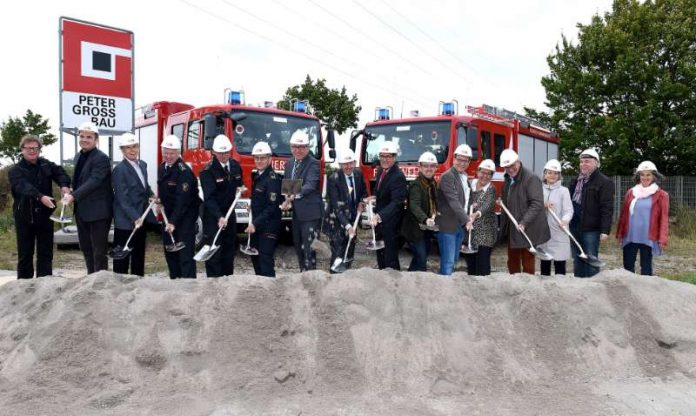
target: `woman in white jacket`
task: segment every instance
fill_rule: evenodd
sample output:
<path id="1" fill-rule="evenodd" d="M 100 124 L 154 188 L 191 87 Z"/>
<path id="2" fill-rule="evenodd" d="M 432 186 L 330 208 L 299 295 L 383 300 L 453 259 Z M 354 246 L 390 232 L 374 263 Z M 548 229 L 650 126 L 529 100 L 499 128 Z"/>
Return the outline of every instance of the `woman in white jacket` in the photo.
<path id="1" fill-rule="evenodd" d="M 544 168 L 543 190 L 545 205 L 551 237 L 549 241 L 541 245 L 542 249 L 553 256 L 554 261 L 541 261 L 541 275 L 551 276 L 551 264 L 553 263 L 555 275 L 565 275 L 566 271 L 566 262 L 571 256 L 570 240 L 568 236 L 561 227 L 566 228 L 573 216 L 574 212 L 568 188 L 561 185 L 561 166 L 559 160 L 553 159 L 547 162 Z M 561 220 L 561 225 L 548 210 L 552 209 Z"/>

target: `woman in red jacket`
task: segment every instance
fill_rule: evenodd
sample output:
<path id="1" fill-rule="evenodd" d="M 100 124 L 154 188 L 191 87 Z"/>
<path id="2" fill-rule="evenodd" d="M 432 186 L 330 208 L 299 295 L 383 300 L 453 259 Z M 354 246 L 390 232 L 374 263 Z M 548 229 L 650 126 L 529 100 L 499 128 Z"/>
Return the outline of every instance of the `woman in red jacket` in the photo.
<path id="1" fill-rule="evenodd" d="M 625 269 L 634 272 L 637 254 L 640 252 L 641 275 L 653 275 L 652 258 L 661 254 L 667 244 L 668 232 L 669 195 L 656 184 L 663 179 L 653 162 L 645 161 L 638 166 L 634 177 L 637 184 L 626 192 L 617 227 L 617 238 L 623 249 L 623 260 Z"/>

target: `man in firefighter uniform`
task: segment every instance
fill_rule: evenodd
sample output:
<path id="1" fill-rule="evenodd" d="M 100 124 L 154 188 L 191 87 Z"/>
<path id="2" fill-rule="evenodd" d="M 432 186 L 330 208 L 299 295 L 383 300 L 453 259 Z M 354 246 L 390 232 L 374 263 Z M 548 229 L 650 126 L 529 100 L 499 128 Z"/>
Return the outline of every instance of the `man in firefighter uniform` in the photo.
<path id="1" fill-rule="evenodd" d="M 163 239 L 165 246 L 172 243 L 168 233 L 171 232 L 177 242 L 182 241 L 185 245 L 184 249 L 174 252 L 164 252 L 171 278 L 196 278 L 196 265 L 193 258 L 195 249 L 195 227 L 199 212 L 200 200 L 198 196 L 198 183 L 192 171 L 181 158 L 181 141 L 176 135 L 168 135 L 161 144 L 163 162 L 158 169 L 158 181 L 159 199 L 168 218 L 168 223 L 163 234 Z"/>
<path id="2" fill-rule="evenodd" d="M 331 265 L 338 257 L 343 259 L 350 235 L 354 236 L 346 258 L 353 258 L 356 240 L 355 236 L 356 230 L 353 225 L 356 218 L 364 209 L 363 199 L 367 196 L 367 190 L 362 173 L 355 166 L 355 153 L 350 149 L 340 150 L 337 160 L 341 169 L 333 174 L 327 179 L 327 194 L 329 198 L 329 213 L 328 217 L 329 227 L 325 226 L 324 230 L 329 230 L 332 236 L 331 243 Z M 346 267 L 350 268 L 350 263 L 346 263 Z"/>
<path id="3" fill-rule="evenodd" d="M 236 235 L 236 216 L 233 211 L 229 218 L 224 219 L 234 199 L 238 188 L 242 186 L 242 172 L 239 163 L 230 157 L 232 145 L 229 139 L 224 135 L 220 134 L 214 140 L 212 150 L 214 157 L 203 169 L 199 175 L 204 197 L 204 214 L 203 219 L 204 235 L 210 245 L 215 235 L 221 227 L 222 229 L 216 243 L 221 247 L 206 263 L 206 273 L 208 277 L 216 277 L 232 275 L 234 271 L 234 266 Z"/>
<path id="4" fill-rule="evenodd" d="M 269 145 L 265 142 L 258 142 L 253 146 L 252 153 L 257 171 L 257 175 L 253 182 L 251 198 L 252 223 L 248 225 L 245 231 L 251 234 L 251 246 L 256 248 L 260 253 L 252 258 L 255 274 L 270 277 L 275 277 L 274 262 L 274 254 L 277 243 L 281 225 L 281 212 L 279 205 L 284 201 L 281 192 L 281 180 L 271 166 L 271 157 L 272 153 Z"/>
<path id="5" fill-rule="evenodd" d="M 14 202 L 13 207 L 18 254 L 17 275 L 18 279 L 29 279 L 34 277 L 33 257 L 36 246 L 36 277 L 52 275 L 53 243 L 53 223 L 50 219 L 50 214 L 56 209 L 52 192 L 52 181 L 60 185 L 62 194 L 69 193 L 70 179 L 63 168 L 46 159 L 40 157 L 42 142 L 39 137 L 32 135 L 25 135 L 20 142 L 22 159 L 10 169 L 8 175 Z"/>
<path id="6" fill-rule="evenodd" d="M 284 179 L 302 180 L 300 194 L 292 195 L 283 208 L 289 208 L 292 200 L 292 227 L 293 239 L 300 271 L 312 270 L 316 269 L 316 254 L 311 246 L 313 241 L 318 236 L 321 220 L 323 216 L 323 204 L 320 183 L 320 169 L 319 162 L 310 154 L 309 145 L 309 135 L 303 130 L 297 130 L 290 139 L 291 150 L 293 157 L 287 161 L 284 173 Z"/>

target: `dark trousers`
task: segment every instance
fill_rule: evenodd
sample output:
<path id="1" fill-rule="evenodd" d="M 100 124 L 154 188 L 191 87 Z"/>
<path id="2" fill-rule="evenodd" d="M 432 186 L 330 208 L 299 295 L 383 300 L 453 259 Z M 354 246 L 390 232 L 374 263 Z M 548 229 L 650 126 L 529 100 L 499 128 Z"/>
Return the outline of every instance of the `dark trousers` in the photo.
<path id="1" fill-rule="evenodd" d="M 127 257 L 123 259 L 113 259 L 113 272 L 121 274 L 128 274 L 144 276 L 146 237 L 147 232 L 144 226 L 136 231 L 127 246 L 132 249 Z M 114 247 L 125 247 L 126 242 L 132 233 L 132 230 L 114 229 Z"/>
<path id="2" fill-rule="evenodd" d="M 653 258 L 652 249 L 649 245 L 634 243 L 629 243 L 623 247 L 623 264 L 625 269 L 635 273 L 635 262 L 639 251 L 640 253 L 640 261 L 641 275 L 653 275 L 652 258 Z"/>
<path id="3" fill-rule="evenodd" d="M 195 249 L 195 225 L 197 216 L 195 212 L 185 217 L 181 224 L 177 225 L 173 234 L 176 242 L 182 241 L 186 246 L 177 252 L 167 252 L 165 249 L 165 257 L 168 267 L 171 279 L 180 278 L 196 278 L 196 263 L 193 258 Z M 169 233 L 163 231 L 162 235 L 164 246 L 171 245 L 172 241 Z"/>
<path id="4" fill-rule="evenodd" d="M 348 242 L 349 237 L 348 237 L 347 233 L 339 232 L 333 237 L 331 241 L 331 266 L 337 258 L 343 259 L 346 253 L 346 249 Z M 351 241 L 346 258 L 348 260 L 353 259 L 356 243 L 356 236 Z M 347 270 L 349 269 L 352 263 L 350 262 L 344 264 Z M 330 273 L 333 273 L 330 269 Z"/>
<path id="5" fill-rule="evenodd" d="M 206 273 L 207 277 L 215 277 L 228 276 L 234 274 L 234 263 L 236 251 L 236 223 L 231 221 L 225 229 L 221 231 L 216 243 L 220 247 L 216 253 L 205 263 Z M 215 227 L 214 230 L 210 228 L 206 234 L 208 238 L 208 244 L 212 244 L 212 241 L 219 228 Z"/>
<path id="6" fill-rule="evenodd" d="M 491 257 L 492 247 L 484 246 L 478 246 L 478 250 L 477 253 L 471 254 L 467 254 L 464 256 L 467 264 L 467 271 L 468 275 L 477 276 L 486 276 L 491 274 Z"/>
<path id="7" fill-rule="evenodd" d="M 293 241 L 298 261 L 298 265 L 301 271 L 312 270 L 316 269 L 316 253 L 310 246 L 319 233 L 319 227 L 321 223 L 321 219 L 306 221 L 300 221 L 293 218 L 292 225 Z"/>
<path id="8" fill-rule="evenodd" d="M 529 252 L 527 248 L 520 248 L 516 249 L 508 247 L 508 259 L 507 264 L 509 273 L 513 274 L 522 272 L 530 274 L 535 274 L 535 256 Z"/>
<path id="9" fill-rule="evenodd" d="M 111 218 L 93 221 L 84 221 L 76 216 L 76 221 L 78 233 L 78 239 L 80 248 L 83 252 L 86 263 L 88 275 L 101 270 L 108 270 L 108 261 L 107 257 L 108 241 L 108 236 L 112 220 Z"/>
<path id="10" fill-rule="evenodd" d="M 399 250 L 399 226 L 386 226 L 382 223 L 376 227 L 376 238 L 384 240 L 385 248 L 377 251 L 376 252 L 377 261 L 379 269 L 391 268 L 395 270 L 400 270 L 400 266 L 398 254 Z"/>
<path id="11" fill-rule="evenodd" d="M 588 255 L 598 256 L 600 241 L 600 231 L 581 231 L 578 225 L 571 223 L 570 230 L 582 247 L 585 253 Z M 580 252 L 576 245 L 572 243 L 571 250 L 574 257 L 574 276 L 582 278 L 591 277 L 599 273 L 600 269 L 589 264 L 579 258 Z"/>
<path id="12" fill-rule="evenodd" d="M 422 239 L 416 242 L 408 242 L 413 256 L 409 266 L 408 271 L 427 271 L 427 256 L 430 251 L 433 234 L 431 231 L 424 231 Z"/>
<path id="13" fill-rule="evenodd" d="M 551 276 L 551 270 L 552 262 L 555 270 L 555 275 L 566 275 L 566 261 L 555 261 L 540 260 L 540 274 L 546 276 Z"/>
<path id="14" fill-rule="evenodd" d="M 277 244 L 278 237 L 277 234 L 265 232 L 261 232 L 257 230 L 251 237 L 251 246 L 256 248 L 260 253 L 256 256 L 251 256 L 255 274 L 257 275 L 269 277 L 275 277 L 274 262 L 274 254 Z"/>
<path id="15" fill-rule="evenodd" d="M 34 277 L 33 257 L 36 247 L 36 276 L 39 277 L 52 275 L 53 243 L 53 223 L 48 217 L 40 219 L 32 224 L 15 216 L 15 224 L 17 239 L 17 250 L 18 254 L 17 275 L 17 279 L 29 279 Z"/>

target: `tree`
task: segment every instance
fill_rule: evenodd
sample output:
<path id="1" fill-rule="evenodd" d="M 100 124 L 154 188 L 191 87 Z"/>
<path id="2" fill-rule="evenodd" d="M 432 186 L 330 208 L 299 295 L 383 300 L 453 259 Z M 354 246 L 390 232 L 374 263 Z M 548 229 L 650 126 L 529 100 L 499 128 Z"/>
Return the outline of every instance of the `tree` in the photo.
<path id="1" fill-rule="evenodd" d="M 664 174 L 696 175 L 696 56 L 696 0 L 648 0 L 642 3 L 635 0 L 615 0 L 611 11 L 601 17 L 596 14 L 588 25 L 578 24 L 579 34 L 577 45 L 572 44 L 564 36 L 552 55 L 547 58 L 551 73 L 541 79 L 546 91 L 547 105 L 551 111 L 545 118 L 559 132 L 561 139 L 561 155 L 566 160 L 575 160 L 584 148 L 595 147 L 601 152 L 602 168 L 608 174 L 628 174 L 643 160 L 652 160 Z M 540 117 L 540 113 L 529 110 L 530 114 Z"/>
<path id="2" fill-rule="evenodd" d="M 40 114 L 35 113 L 28 109 L 23 118 L 19 118 L 9 117 L 8 120 L 0 125 L 0 156 L 10 158 L 14 164 L 18 161 L 20 157 L 19 144 L 23 135 L 32 134 L 40 137 L 43 141 L 44 147 L 53 143 L 57 140 L 55 135 L 49 132 L 50 128 L 48 124 L 48 119 L 44 119 Z"/>
<path id="3" fill-rule="evenodd" d="M 303 84 L 294 86 L 287 89 L 281 102 L 276 103 L 278 107 L 283 109 L 290 110 L 290 99 L 308 100 L 311 106 L 314 108 L 315 114 L 327 127 L 335 129 L 339 135 L 348 129 L 357 127 L 358 115 L 362 107 L 356 105 L 358 99 L 355 93 L 349 98 L 344 85 L 340 90 L 327 88 L 325 79 L 318 79 L 314 82 L 308 74 Z"/>

